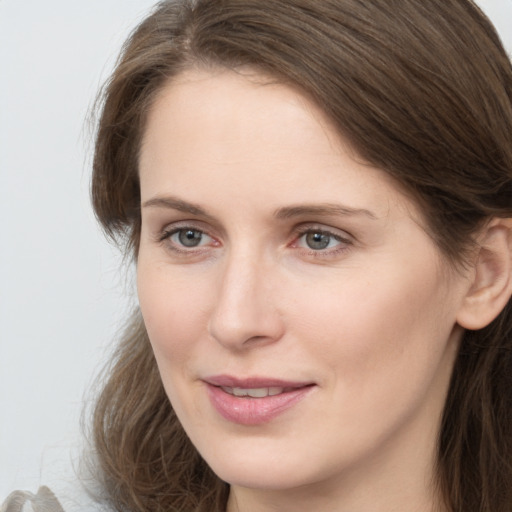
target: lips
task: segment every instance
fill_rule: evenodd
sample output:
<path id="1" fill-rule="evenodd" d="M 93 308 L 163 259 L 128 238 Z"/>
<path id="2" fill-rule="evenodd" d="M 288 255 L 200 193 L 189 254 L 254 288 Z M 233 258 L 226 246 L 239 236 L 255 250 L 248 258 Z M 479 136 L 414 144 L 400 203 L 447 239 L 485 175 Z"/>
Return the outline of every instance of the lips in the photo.
<path id="1" fill-rule="evenodd" d="M 311 392 L 315 385 L 309 382 L 292 382 L 274 379 L 258 378 L 248 378 L 240 379 L 229 376 L 215 376 L 204 379 L 210 400 L 215 410 L 226 420 L 242 425 L 257 425 L 269 422 L 297 404 Z"/>

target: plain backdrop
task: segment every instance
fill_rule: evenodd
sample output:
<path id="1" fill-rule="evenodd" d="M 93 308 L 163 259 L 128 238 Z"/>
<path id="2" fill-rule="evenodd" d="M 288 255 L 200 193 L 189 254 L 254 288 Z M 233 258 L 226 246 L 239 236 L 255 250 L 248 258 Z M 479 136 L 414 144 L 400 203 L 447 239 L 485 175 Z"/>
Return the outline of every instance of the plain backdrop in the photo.
<path id="1" fill-rule="evenodd" d="M 108 245 L 96 224 L 89 203 L 88 191 L 91 156 L 91 130 L 86 118 L 100 85 L 110 72 L 123 40 L 155 2 L 151 0 L 0 0 L 0 502 L 13 489 L 36 489 L 43 483 L 56 488 L 75 479 L 73 468 L 80 453 L 80 414 L 94 384 L 94 376 L 105 361 L 111 342 L 135 296 L 132 279 L 125 277 L 126 272 L 116 251 Z M 512 0 L 480 0 L 480 4 L 495 23 L 508 49 L 512 53 Z"/>

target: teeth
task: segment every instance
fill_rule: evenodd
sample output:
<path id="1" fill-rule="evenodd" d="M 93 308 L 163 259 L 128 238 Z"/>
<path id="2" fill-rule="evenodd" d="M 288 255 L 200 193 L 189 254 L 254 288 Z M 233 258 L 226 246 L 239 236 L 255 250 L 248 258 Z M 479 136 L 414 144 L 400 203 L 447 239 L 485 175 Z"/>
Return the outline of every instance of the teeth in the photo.
<path id="1" fill-rule="evenodd" d="M 274 396 L 283 393 L 284 388 L 280 387 L 258 388 L 252 388 L 222 387 L 223 390 L 228 393 L 238 397 L 242 397 L 263 398 L 269 396 Z"/>

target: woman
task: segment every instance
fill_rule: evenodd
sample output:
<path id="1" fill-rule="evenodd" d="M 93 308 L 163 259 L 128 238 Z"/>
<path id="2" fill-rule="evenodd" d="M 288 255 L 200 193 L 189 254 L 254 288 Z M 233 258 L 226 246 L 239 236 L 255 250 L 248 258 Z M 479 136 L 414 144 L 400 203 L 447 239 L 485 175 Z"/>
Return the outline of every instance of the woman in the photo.
<path id="1" fill-rule="evenodd" d="M 136 312 L 113 361 L 95 411 L 94 438 L 99 478 L 107 501 L 117 510 L 292 511 L 512 511 L 511 293 L 512 282 L 512 68 L 492 26 L 469 0 L 415 0 L 362 2 L 355 0 L 201 0 L 192 2 L 162 2 L 132 35 L 105 92 L 96 145 L 92 194 L 97 217 L 107 231 L 136 261 L 140 312 Z"/>
<path id="2" fill-rule="evenodd" d="M 512 69 L 494 31 L 474 4 L 462 0 L 386 2 L 382 1 L 248 1 L 165 2 L 132 34 L 105 94 L 94 165 L 93 200 L 99 220 L 112 237 L 122 236 L 137 262 L 140 308 L 127 334 L 96 412 L 95 440 L 109 498 L 118 510 L 396 510 L 511 511 L 511 345 Z"/>

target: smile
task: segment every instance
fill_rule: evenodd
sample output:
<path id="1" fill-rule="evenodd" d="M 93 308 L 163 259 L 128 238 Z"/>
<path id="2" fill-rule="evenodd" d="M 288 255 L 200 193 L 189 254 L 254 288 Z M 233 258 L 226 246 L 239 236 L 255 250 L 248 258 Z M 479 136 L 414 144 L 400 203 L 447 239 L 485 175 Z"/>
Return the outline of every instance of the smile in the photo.
<path id="1" fill-rule="evenodd" d="M 222 390 L 231 395 L 239 397 L 264 398 L 268 396 L 275 396 L 281 394 L 287 390 L 290 390 L 291 388 L 278 387 L 246 388 L 233 387 L 221 386 Z"/>
<path id="2" fill-rule="evenodd" d="M 287 382 L 271 379 L 251 378 L 241 379 L 225 376 L 220 376 L 205 379 L 207 394 L 215 412 L 229 422 L 247 426 L 254 426 L 268 423 L 295 406 L 301 401 L 317 386 L 313 383 L 293 382 Z"/>

